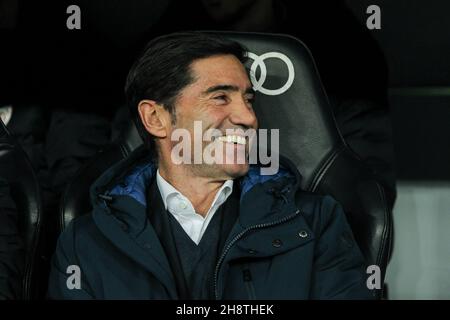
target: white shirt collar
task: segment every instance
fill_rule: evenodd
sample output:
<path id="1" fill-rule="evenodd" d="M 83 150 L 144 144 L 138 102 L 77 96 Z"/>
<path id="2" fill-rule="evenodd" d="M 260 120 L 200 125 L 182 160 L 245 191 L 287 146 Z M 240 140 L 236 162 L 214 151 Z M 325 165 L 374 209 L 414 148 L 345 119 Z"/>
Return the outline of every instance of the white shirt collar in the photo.
<path id="1" fill-rule="evenodd" d="M 158 168 L 156 177 L 157 181 L 157 185 L 162 197 L 165 209 L 174 215 L 183 215 L 187 217 L 191 214 L 196 214 L 192 204 L 189 199 L 180 192 L 175 188 L 161 176 Z M 205 219 L 208 217 L 210 212 L 215 212 L 217 208 L 225 202 L 232 192 L 233 188 L 233 180 L 226 180 L 217 193 L 206 215 L 205 214 Z"/>

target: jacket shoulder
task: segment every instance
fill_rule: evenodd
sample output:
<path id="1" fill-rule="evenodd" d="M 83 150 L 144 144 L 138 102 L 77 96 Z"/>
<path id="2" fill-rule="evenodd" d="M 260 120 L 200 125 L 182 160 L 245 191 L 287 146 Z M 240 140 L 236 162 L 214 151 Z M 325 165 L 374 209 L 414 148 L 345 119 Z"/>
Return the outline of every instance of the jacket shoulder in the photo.
<path id="1" fill-rule="evenodd" d="M 62 254 L 72 262 L 77 262 L 79 259 L 79 255 L 86 251 L 86 248 L 90 248 L 100 235 L 100 233 L 92 217 L 92 213 L 90 213 L 78 217 L 72 220 L 68 225 L 61 233 L 58 239 L 56 255 Z"/>
<path id="2" fill-rule="evenodd" d="M 346 220 L 342 205 L 331 196 L 329 195 L 321 195 L 310 192 L 299 190 L 296 195 L 296 203 L 302 214 L 310 226 L 315 232 L 320 234 L 325 227 L 333 220 Z"/>
<path id="3" fill-rule="evenodd" d="M 88 299 L 92 298 L 90 287 L 84 280 L 84 277 L 81 277 L 82 281 L 81 290 L 69 290 L 67 284 L 68 279 L 74 270 L 82 270 L 83 268 L 81 261 L 87 261 L 92 253 L 90 252 L 95 240 L 96 235 L 100 233 L 97 230 L 94 222 L 90 214 L 86 214 L 71 221 L 65 230 L 60 234 L 52 261 L 47 294 L 49 299 Z"/>

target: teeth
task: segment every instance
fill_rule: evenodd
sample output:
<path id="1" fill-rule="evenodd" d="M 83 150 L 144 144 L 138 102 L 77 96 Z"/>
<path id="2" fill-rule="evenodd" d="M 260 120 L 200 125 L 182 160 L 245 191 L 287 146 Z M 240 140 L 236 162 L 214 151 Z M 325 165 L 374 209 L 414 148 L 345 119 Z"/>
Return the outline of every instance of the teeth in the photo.
<path id="1" fill-rule="evenodd" d="M 239 144 L 244 145 L 246 144 L 246 140 L 245 137 L 234 135 L 227 135 L 229 136 L 224 136 L 218 137 L 218 140 L 224 142 L 231 143 L 235 143 Z"/>

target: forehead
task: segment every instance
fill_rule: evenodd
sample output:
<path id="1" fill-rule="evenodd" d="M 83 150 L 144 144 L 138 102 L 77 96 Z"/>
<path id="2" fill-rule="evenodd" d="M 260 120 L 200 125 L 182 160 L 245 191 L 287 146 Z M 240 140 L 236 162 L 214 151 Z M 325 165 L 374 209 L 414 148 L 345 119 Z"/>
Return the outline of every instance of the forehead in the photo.
<path id="1" fill-rule="evenodd" d="M 208 86 L 220 84 L 227 84 L 234 85 L 245 91 L 250 85 L 250 81 L 247 72 L 245 68 L 238 58 L 233 55 L 219 55 L 196 60 L 191 65 L 191 71 L 196 80 L 194 84 L 202 86 Z"/>

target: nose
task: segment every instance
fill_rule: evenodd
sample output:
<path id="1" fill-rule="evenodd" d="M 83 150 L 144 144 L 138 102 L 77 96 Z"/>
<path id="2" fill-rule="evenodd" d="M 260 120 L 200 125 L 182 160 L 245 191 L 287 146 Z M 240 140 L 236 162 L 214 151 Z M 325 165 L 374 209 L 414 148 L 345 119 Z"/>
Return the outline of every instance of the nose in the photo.
<path id="1" fill-rule="evenodd" d="M 230 113 L 229 118 L 231 123 L 235 125 L 250 128 L 256 129 L 258 124 L 257 120 L 256 115 L 252 107 L 248 105 L 248 103 L 243 99 L 239 99 L 233 106 Z"/>

